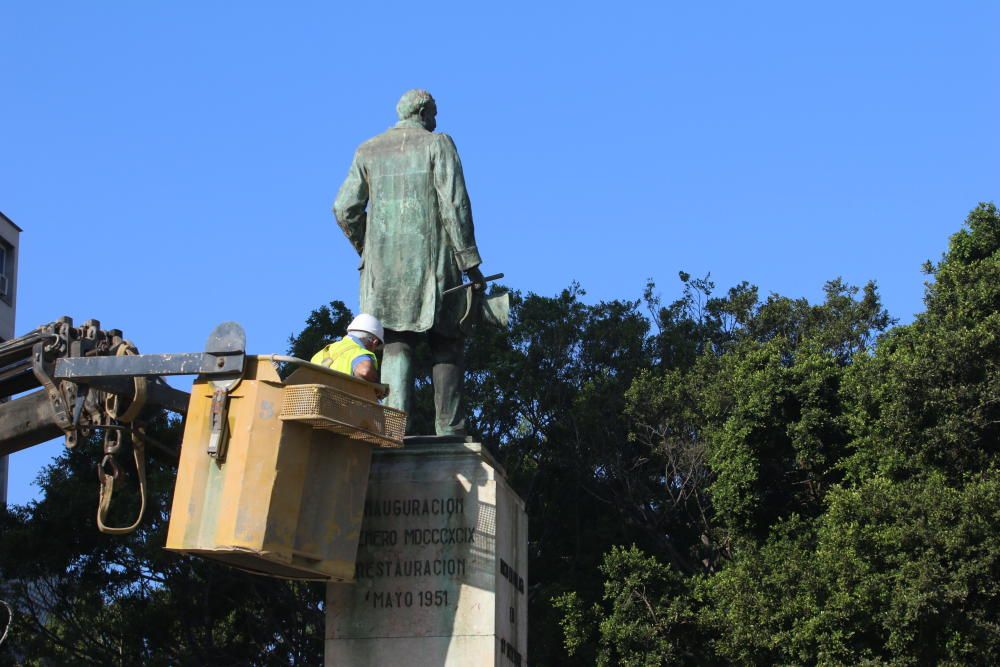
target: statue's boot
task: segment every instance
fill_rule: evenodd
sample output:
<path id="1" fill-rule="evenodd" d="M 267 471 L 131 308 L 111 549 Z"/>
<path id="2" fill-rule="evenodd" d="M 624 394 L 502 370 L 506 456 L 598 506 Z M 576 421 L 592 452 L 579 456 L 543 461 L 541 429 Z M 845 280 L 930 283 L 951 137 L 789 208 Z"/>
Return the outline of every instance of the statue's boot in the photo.
<path id="1" fill-rule="evenodd" d="M 434 389 L 435 415 L 435 433 L 440 436 L 466 436 L 463 399 L 464 371 L 464 339 L 446 337 L 431 331 L 429 340 L 433 362 L 432 380 Z M 390 392 L 385 402 L 387 406 L 410 413 L 413 405 L 414 363 L 415 350 L 422 334 L 414 332 L 400 332 L 386 329 L 380 381 L 390 386 Z M 412 422 L 408 422 L 407 433 L 412 435 L 411 426 Z"/>
<path id="2" fill-rule="evenodd" d="M 414 375 L 413 362 L 414 352 L 418 338 L 418 334 L 411 332 L 399 332 L 386 329 L 382 363 L 381 368 L 381 382 L 390 386 L 390 392 L 385 401 L 386 406 L 410 413 L 412 408 Z M 409 433 L 411 424 L 407 423 L 407 433 Z"/>
<path id="3" fill-rule="evenodd" d="M 466 436 L 464 414 L 463 396 L 464 376 L 464 339 L 444 337 L 432 332 L 430 340 L 433 363 L 432 379 L 434 390 L 435 414 L 435 431 L 438 436 Z"/>

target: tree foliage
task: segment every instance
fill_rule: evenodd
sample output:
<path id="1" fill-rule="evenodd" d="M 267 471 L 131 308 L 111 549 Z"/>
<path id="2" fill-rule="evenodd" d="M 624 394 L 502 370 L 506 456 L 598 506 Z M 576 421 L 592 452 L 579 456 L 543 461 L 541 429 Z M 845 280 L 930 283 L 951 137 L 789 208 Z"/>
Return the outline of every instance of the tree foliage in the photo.
<path id="1" fill-rule="evenodd" d="M 634 559 L 630 569 L 606 572 L 605 590 L 662 588 L 684 573 L 692 594 L 684 596 L 698 618 L 685 635 L 647 625 L 678 656 L 682 646 L 710 646 L 711 656 L 680 658 L 673 662 L 757 664 L 996 664 L 1000 643 L 998 608 L 1000 480 L 996 459 L 1000 420 L 998 324 L 1000 311 L 1000 217 L 992 204 L 975 209 L 938 264 L 928 265 L 927 310 L 910 325 L 892 328 L 872 284 L 859 291 L 835 281 L 828 284 L 824 303 L 816 306 L 772 295 L 761 302 L 751 287 L 741 285 L 719 300 L 710 297 L 710 283 L 689 281 L 685 299 L 659 310 L 661 358 L 630 387 L 628 408 L 634 437 L 665 465 L 665 530 L 676 542 L 673 548 Z M 566 648 L 583 656 L 588 650 L 600 660 L 620 660 L 612 638 L 643 621 L 642 613 L 623 615 L 618 595 L 594 601 L 578 595 L 563 597 Z M 677 551 L 698 557 L 695 569 L 674 556 Z M 604 564 L 620 562 L 620 552 L 610 551 Z M 666 603 L 652 610 L 665 615 Z"/>
<path id="2" fill-rule="evenodd" d="M 641 299 L 590 303 L 575 283 L 555 296 L 513 292 L 510 330 L 479 329 L 468 343 L 466 393 L 470 427 L 501 461 L 529 511 L 529 658 L 533 665 L 800 664 L 994 664 L 1000 661 L 1000 534 L 1000 216 L 993 204 L 975 208 L 938 263 L 927 265 L 926 311 L 906 326 L 894 326 L 872 282 L 858 288 L 832 279 L 818 304 L 769 293 L 744 282 L 718 295 L 710 278 L 680 274 L 680 297 L 665 304 L 651 282 Z M 4 515 L 0 547 L 1 594 L 24 608 L 42 602 L 37 615 L 20 613 L 0 661 L 17 657 L 77 664 L 317 664 L 322 650 L 321 592 L 314 587 L 271 581 L 161 552 L 172 474 L 166 455 L 153 455 L 154 506 L 137 535 L 125 539 L 100 536 L 93 529 L 93 460 L 74 450 L 43 475 L 44 499 Z M 343 331 L 352 314 L 341 301 L 316 309 L 289 343 L 293 355 L 306 358 Z M 429 353 L 419 349 L 416 406 L 411 418 L 418 431 L 429 432 L 433 421 Z M 161 423 L 161 439 L 170 441 L 173 424 Z"/>
<path id="3" fill-rule="evenodd" d="M 345 334 L 347 327 L 353 318 L 352 311 L 341 301 L 335 300 L 312 311 L 306 320 L 304 328 L 298 333 L 289 337 L 289 355 L 302 359 L 309 360 L 318 351 L 327 345 L 334 342 Z"/>

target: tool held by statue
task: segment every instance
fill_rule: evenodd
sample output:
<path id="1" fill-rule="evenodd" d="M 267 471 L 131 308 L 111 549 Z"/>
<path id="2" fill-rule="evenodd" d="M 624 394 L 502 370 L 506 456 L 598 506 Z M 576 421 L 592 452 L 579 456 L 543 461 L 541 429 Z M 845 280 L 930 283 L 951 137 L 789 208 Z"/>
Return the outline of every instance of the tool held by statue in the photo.
<path id="1" fill-rule="evenodd" d="M 481 281 L 465 283 L 448 289 L 443 292 L 442 297 L 466 288 L 470 288 L 482 284 L 485 288 L 486 283 L 503 278 L 505 273 L 498 273 L 484 277 Z"/>

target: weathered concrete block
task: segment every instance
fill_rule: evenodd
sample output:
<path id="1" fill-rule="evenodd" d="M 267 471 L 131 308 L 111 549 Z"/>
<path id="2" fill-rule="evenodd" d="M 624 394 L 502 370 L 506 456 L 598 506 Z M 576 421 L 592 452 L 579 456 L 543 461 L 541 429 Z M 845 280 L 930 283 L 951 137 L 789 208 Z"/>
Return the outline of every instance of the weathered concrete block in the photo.
<path id="1" fill-rule="evenodd" d="M 506 483 L 502 470 L 481 444 L 454 442 L 410 445 L 398 450 L 381 450 L 374 453 L 358 553 L 355 584 L 329 584 L 327 591 L 325 662 L 328 667 L 359 667 L 398 664 L 414 667 L 527 664 L 527 519 L 523 503 Z"/>

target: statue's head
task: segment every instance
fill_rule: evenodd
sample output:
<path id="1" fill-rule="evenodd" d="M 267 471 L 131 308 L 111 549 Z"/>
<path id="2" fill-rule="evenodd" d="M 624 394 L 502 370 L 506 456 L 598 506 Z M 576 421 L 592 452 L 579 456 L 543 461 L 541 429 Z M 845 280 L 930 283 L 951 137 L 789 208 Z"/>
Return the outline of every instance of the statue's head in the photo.
<path id="1" fill-rule="evenodd" d="M 396 107 L 399 120 L 416 120 L 422 124 L 425 129 L 432 132 L 436 127 L 436 104 L 434 98 L 424 89 L 412 89 L 403 94 Z"/>

